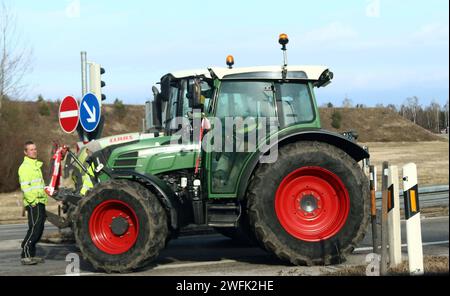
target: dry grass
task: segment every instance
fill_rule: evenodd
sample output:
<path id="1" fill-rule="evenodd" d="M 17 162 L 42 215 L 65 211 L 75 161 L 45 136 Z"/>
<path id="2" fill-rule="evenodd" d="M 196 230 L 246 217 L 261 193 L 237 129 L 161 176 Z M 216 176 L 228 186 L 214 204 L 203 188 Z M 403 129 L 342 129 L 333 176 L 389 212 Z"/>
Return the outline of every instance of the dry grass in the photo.
<path id="1" fill-rule="evenodd" d="M 348 108 L 321 108 L 320 113 L 322 127 L 326 129 L 340 132 L 354 130 L 358 132 L 360 141 L 365 142 L 399 142 L 403 141 L 408 142 L 435 141 L 446 141 L 442 138 L 402 117 L 391 110 L 384 108 L 366 108 L 362 109 Z M 335 110 L 342 114 L 342 124 L 339 130 L 334 129 L 331 125 L 331 116 Z"/>
<path id="2" fill-rule="evenodd" d="M 0 224 L 6 224 L 25 223 L 27 220 L 26 214 L 22 217 L 23 201 L 22 203 L 23 196 L 20 191 L 16 191 L 16 192 L 0 194 Z M 49 198 L 47 207 L 45 208 L 49 211 L 56 213 L 58 212 L 58 206 L 55 200 Z"/>
<path id="3" fill-rule="evenodd" d="M 23 143 L 27 140 L 31 140 L 36 143 L 38 150 L 38 158 L 44 162 L 43 170 L 44 178 L 49 176 L 49 167 L 51 155 L 51 147 L 54 140 L 72 146 L 79 140 L 76 133 L 71 134 L 67 134 L 63 132 L 59 125 L 58 118 L 58 107 L 57 103 L 49 103 L 50 113 L 47 117 L 39 115 L 38 110 L 39 106 L 37 102 L 5 101 L 2 106 L 2 114 L 0 117 L 0 149 L 1 153 L 0 162 L 0 171 L 3 175 L 0 179 L 0 192 L 10 192 L 18 189 L 18 181 L 17 170 L 23 160 Z M 106 118 L 103 132 L 103 136 L 107 136 L 140 131 L 142 130 L 142 119 L 144 115 L 144 106 L 125 105 L 125 109 L 128 115 L 124 118 L 120 118 L 115 114 L 114 109 L 111 105 L 104 105 L 102 112 Z"/>
<path id="4" fill-rule="evenodd" d="M 424 256 L 424 275 L 444 275 L 449 273 L 449 258 L 442 256 Z M 344 268 L 336 272 L 331 272 L 324 275 L 328 276 L 366 276 L 366 265 L 362 265 L 360 266 L 355 266 Z M 405 275 L 409 275 L 408 261 L 404 261 L 401 265 L 395 268 L 388 270 L 388 275 L 392 276 Z"/>
<path id="5" fill-rule="evenodd" d="M 402 166 L 410 162 L 416 163 L 418 171 L 418 185 L 449 185 L 449 141 L 442 142 L 434 141 L 432 142 L 385 142 L 359 143 L 362 145 L 368 146 L 370 150 L 371 160 L 371 164 L 376 165 L 378 174 L 378 188 L 381 188 L 381 170 L 383 161 L 388 161 L 390 165 L 396 165 L 399 170 L 399 178 L 401 178 L 402 170 Z"/>

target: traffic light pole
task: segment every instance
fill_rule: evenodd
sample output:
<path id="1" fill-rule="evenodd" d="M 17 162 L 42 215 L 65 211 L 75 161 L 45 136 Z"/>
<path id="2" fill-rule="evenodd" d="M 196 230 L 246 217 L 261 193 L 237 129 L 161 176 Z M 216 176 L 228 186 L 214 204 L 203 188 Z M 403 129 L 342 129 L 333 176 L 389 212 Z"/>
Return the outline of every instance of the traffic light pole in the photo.
<path id="1" fill-rule="evenodd" d="M 81 73 L 82 91 L 82 96 L 84 96 L 87 92 L 87 77 L 86 66 L 87 64 L 86 53 L 87 52 L 83 51 L 81 53 Z"/>
<path id="2" fill-rule="evenodd" d="M 81 54 L 81 74 L 82 94 L 82 98 L 87 92 L 87 71 L 86 73 L 87 62 L 86 55 L 87 55 L 86 51 L 82 51 Z M 80 123 L 77 128 L 77 130 L 80 140 L 84 142 L 82 143 L 86 143 L 89 141 L 88 137 L 86 133 L 82 127 Z"/>

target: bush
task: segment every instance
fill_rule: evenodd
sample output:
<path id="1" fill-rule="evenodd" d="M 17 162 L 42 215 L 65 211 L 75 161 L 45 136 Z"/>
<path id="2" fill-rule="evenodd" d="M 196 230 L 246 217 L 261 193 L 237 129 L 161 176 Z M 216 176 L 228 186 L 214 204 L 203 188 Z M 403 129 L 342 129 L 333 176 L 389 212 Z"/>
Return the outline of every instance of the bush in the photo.
<path id="1" fill-rule="evenodd" d="M 120 118 L 118 119 L 122 119 L 125 117 L 126 113 L 126 108 L 121 99 L 116 98 L 114 102 L 114 114 Z"/>
<path id="2" fill-rule="evenodd" d="M 342 116 L 340 112 L 338 111 L 334 111 L 331 117 L 332 121 L 331 126 L 336 129 L 340 129 L 341 127 Z"/>
<path id="3" fill-rule="evenodd" d="M 38 102 L 38 113 L 42 116 L 49 116 L 50 114 L 50 109 L 48 103 L 44 100 Z"/>

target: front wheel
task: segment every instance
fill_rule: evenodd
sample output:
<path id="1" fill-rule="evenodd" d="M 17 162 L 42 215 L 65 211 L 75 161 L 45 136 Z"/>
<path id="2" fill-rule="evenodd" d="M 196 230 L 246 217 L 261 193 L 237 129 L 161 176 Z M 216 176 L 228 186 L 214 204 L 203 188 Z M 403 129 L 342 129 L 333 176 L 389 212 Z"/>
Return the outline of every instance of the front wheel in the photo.
<path id="1" fill-rule="evenodd" d="M 268 250 L 274 253 L 281 259 L 286 260 L 298 265 L 330 264 L 342 262 L 364 236 L 368 224 L 369 210 L 369 190 L 367 178 L 357 163 L 343 151 L 325 143 L 304 141 L 291 144 L 280 148 L 278 159 L 274 164 L 262 164 L 257 170 L 248 188 L 248 197 L 250 224 L 259 242 Z"/>
<path id="2" fill-rule="evenodd" d="M 157 257 L 160 250 L 164 247 L 168 234 L 167 220 L 165 212 L 156 196 L 140 184 L 124 180 L 111 180 L 99 184 L 84 197 L 77 208 L 75 226 L 75 235 L 76 241 L 85 259 L 89 261 L 96 269 L 108 272 L 125 272 L 142 267 Z"/>

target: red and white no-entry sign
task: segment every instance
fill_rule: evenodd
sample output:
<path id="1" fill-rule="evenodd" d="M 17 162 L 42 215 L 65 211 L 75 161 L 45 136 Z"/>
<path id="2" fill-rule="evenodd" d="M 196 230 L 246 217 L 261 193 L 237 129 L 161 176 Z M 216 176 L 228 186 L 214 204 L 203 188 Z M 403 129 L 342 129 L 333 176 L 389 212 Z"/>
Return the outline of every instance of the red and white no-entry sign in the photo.
<path id="1" fill-rule="evenodd" d="M 62 101 L 60 105 L 59 112 L 59 122 L 62 129 L 67 133 L 72 133 L 76 128 L 78 124 L 79 120 L 79 111 L 78 104 L 75 98 L 71 96 L 66 96 Z"/>

